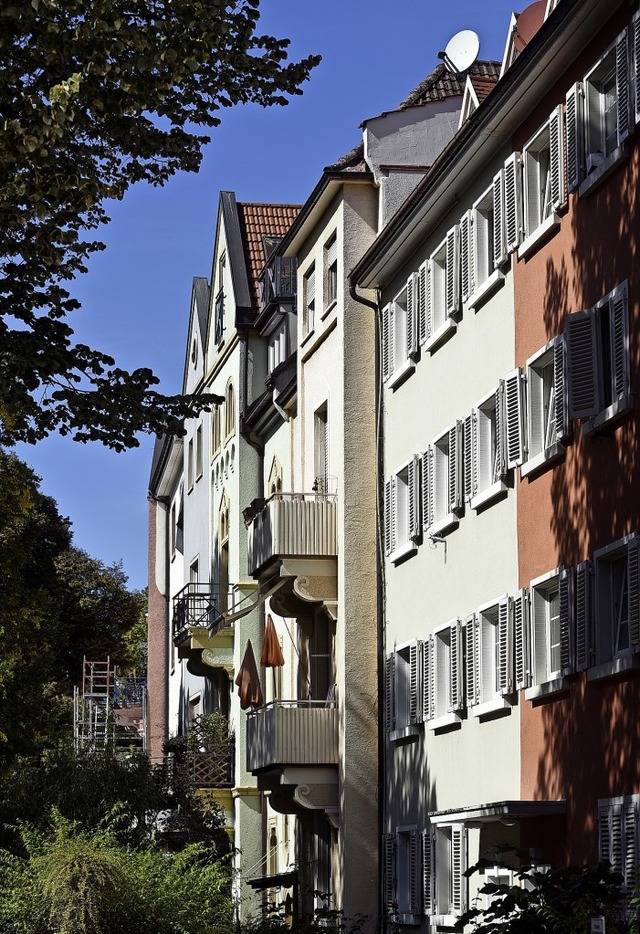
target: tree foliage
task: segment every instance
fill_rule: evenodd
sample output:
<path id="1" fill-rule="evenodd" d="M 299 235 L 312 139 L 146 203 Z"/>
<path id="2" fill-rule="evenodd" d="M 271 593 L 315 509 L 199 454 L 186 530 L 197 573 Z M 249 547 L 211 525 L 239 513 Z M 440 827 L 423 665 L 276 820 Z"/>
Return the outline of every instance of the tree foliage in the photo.
<path id="1" fill-rule="evenodd" d="M 196 412 L 208 400 L 161 396 L 153 387 L 159 382 L 146 367 L 127 374 L 107 354 L 75 342 L 67 316 L 80 306 L 69 292 L 69 281 L 84 271 L 90 254 L 104 248 L 95 233 L 107 221 L 106 202 L 120 198 L 138 180 L 161 186 L 177 171 L 197 171 L 208 136 L 195 129 L 216 127 L 220 111 L 237 103 L 286 104 L 288 95 L 297 94 L 319 57 L 311 56 L 299 62 L 286 62 L 288 41 L 257 33 L 259 0 L 18 0 L 3 3 L 0 12 L 0 192 L 0 443 L 38 440 L 55 428 L 81 441 L 97 439 L 118 450 L 136 445 L 135 431 L 179 431 L 183 418 Z"/>

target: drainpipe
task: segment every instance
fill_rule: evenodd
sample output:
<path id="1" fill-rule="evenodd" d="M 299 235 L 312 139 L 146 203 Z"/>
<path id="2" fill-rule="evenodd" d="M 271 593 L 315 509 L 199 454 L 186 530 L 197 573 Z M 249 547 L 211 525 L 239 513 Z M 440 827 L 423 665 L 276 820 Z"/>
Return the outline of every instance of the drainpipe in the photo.
<path id="1" fill-rule="evenodd" d="M 376 303 L 356 293 L 356 284 L 349 278 L 349 294 L 354 301 L 373 310 L 375 317 L 375 380 L 376 390 L 375 411 L 376 433 L 376 490 L 377 564 L 377 684 L 378 706 L 378 758 L 380 773 L 380 784 L 378 796 L 378 844 L 380 853 L 386 807 L 386 756 L 383 712 L 385 708 L 384 687 L 384 664 L 383 660 L 386 634 L 385 581 L 385 568 L 381 518 L 384 513 L 384 486 L 383 482 L 384 474 L 383 444 L 384 434 L 384 409 L 382 403 L 382 383 L 380 379 L 381 346 L 382 334 L 380 301 L 378 291 Z M 379 909 L 381 930 L 385 928 L 382 876 L 383 860 L 379 858 Z"/>

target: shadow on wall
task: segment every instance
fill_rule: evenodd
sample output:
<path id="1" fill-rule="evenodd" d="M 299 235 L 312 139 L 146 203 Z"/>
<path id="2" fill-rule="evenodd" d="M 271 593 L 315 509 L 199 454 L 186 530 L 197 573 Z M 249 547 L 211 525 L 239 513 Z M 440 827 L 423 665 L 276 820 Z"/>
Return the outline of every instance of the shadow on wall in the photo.
<path id="1" fill-rule="evenodd" d="M 430 772 L 426 759 L 426 751 L 424 738 L 421 734 L 416 742 L 392 744 L 387 748 L 387 797 L 386 810 L 396 825 L 385 829 L 391 832 L 397 827 L 417 824 L 419 829 L 426 828 L 428 813 L 437 810 L 437 799 L 434 782 L 430 776 Z"/>
<path id="2" fill-rule="evenodd" d="M 571 254 L 547 260 L 544 317 L 549 337 L 564 330 L 564 315 L 592 305 L 627 278 L 629 285 L 631 385 L 636 401 L 636 409 L 612 430 L 585 439 L 578 424 L 564 463 L 554 469 L 551 481 L 551 529 L 560 562 L 574 567 L 598 549 L 640 529 L 640 487 L 638 438 L 640 391 L 640 270 L 637 265 L 639 240 L 639 205 L 637 193 L 640 160 L 636 146 L 629 161 L 588 197 L 571 196 Z M 576 862 L 597 857 L 597 799 L 639 791 L 637 761 L 640 744 L 640 720 L 637 714 L 640 697 L 640 678 L 633 672 L 625 676 L 587 683 L 585 674 L 573 676 L 569 694 L 540 704 L 544 740 L 538 760 L 536 790 L 538 798 L 567 798 L 567 860 Z M 596 618 L 596 626 L 608 621 Z"/>

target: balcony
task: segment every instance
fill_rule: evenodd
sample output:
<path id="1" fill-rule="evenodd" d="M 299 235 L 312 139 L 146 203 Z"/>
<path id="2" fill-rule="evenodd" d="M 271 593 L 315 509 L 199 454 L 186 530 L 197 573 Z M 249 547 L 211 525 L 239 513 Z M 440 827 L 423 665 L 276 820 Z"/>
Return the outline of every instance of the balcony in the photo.
<path id="1" fill-rule="evenodd" d="M 199 750 L 187 752 L 187 766 L 190 782 L 197 789 L 221 789 L 234 787 L 234 759 L 235 747 L 234 740 L 230 739 L 225 743 L 217 745 L 215 749 L 203 751 Z"/>
<path id="2" fill-rule="evenodd" d="M 247 715 L 247 771 L 255 771 L 291 766 L 300 767 L 338 765 L 338 711 L 334 703 L 325 701 L 275 701 Z"/>
<path id="3" fill-rule="evenodd" d="M 274 256 L 267 265 L 264 272 L 262 282 L 262 310 L 266 310 L 272 304 L 295 303 L 296 294 L 297 260 L 293 257 Z"/>
<path id="4" fill-rule="evenodd" d="M 191 630 L 206 630 L 210 632 L 217 630 L 225 624 L 223 614 L 232 606 L 233 594 L 232 589 L 223 593 L 209 583 L 196 583 L 192 582 L 183 587 L 173 598 L 172 626 L 174 643 L 178 645 L 182 643 Z"/>

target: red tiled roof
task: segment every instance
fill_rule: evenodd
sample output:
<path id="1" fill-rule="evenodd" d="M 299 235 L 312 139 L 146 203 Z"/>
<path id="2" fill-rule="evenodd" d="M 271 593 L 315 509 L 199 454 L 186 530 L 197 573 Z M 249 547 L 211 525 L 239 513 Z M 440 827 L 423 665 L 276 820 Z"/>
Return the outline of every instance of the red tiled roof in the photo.
<path id="1" fill-rule="evenodd" d="M 474 75 L 470 75 L 470 79 L 476 94 L 478 102 L 480 105 L 486 97 L 495 86 L 498 80 L 498 74 L 494 77 L 483 77 Z"/>
<path id="2" fill-rule="evenodd" d="M 401 103 L 397 109 L 404 110 L 414 106 L 421 106 L 432 101 L 443 100 L 450 97 L 463 96 L 467 73 L 473 78 L 488 79 L 494 82 L 498 80 L 501 64 L 495 61 L 484 61 L 478 60 L 472 64 L 468 71 L 459 75 L 448 71 L 443 63 L 439 64 Z"/>
<path id="3" fill-rule="evenodd" d="M 282 238 L 298 214 L 302 206 L 285 204 L 241 203 L 237 203 L 252 300 L 255 309 L 259 309 L 259 279 L 267 259 L 264 248 L 264 238 Z"/>

